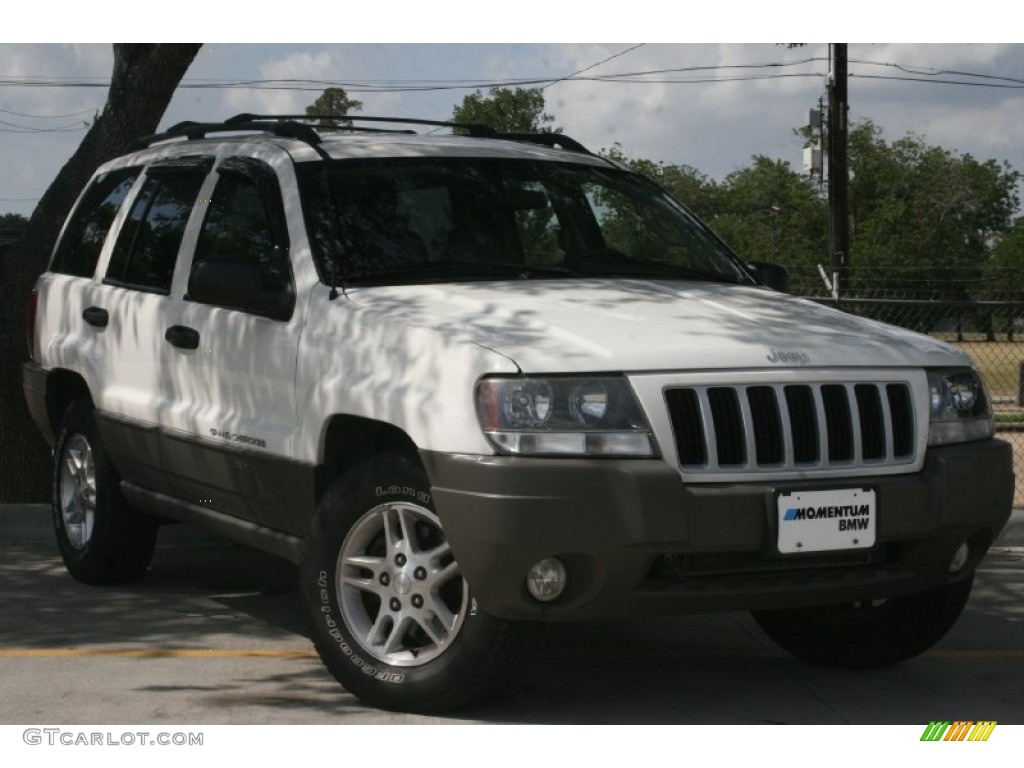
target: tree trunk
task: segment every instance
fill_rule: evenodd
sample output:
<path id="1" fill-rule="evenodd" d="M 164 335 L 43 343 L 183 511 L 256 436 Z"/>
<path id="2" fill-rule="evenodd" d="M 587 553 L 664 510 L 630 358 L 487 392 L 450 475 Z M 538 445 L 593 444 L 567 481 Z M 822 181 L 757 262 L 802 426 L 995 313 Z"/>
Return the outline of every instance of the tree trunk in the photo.
<path id="1" fill-rule="evenodd" d="M 21 386 L 21 365 L 27 358 L 25 335 L 25 314 L 27 298 L 37 276 L 44 271 L 66 215 L 97 166 L 126 152 L 136 138 L 154 133 L 173 94 L 202 44 L 114 44 L 114 65 L 106 105 L 72 157 L 66 163 L 39 202 L 18 245 L 0 253 L 0 502 L 44 501 L 49 497 L 50 458 L 45 444 L 29 416 Z"/>

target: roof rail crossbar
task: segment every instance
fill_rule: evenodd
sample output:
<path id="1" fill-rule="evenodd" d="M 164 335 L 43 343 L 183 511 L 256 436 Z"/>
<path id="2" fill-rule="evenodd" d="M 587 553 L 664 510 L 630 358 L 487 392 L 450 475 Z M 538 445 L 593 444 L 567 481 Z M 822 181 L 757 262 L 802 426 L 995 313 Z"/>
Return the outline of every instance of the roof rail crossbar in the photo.
<path id="1" fill-rule="evenodd" d="M 242 113 L 227 119 L 224 123 L 243 122 L 257 120 L 302 120 L 306 121 L 325 120 L 333 120 L 349 122 L 377 122 L 438 127 L 450 127 L 468 131 L 471 136 L 493 136 L 497 131 L 488 125 L 477 123 L 468 123 L 411 118 L 344 114 L 262 114 Z"/>
<path id="2" fill-rule="evenodd" d="M 176 138 L 191 140 L 201 139 L 212 133 L 247 131 L 263 131 L 279 136 L 301 140 L 315 148 L 322 142 L 318 129 L 410 134 L 412 130 L 397 130 L 355 126 L 351 122 L 369 122 L 446 127 L 466 132 L 470 137 L 501 139 L 526 142 L 588 154 L 592 154 L 586 147 L 574 139 L 561 133 L 501 132 L 485 124 L 397 117 L 336 114 L 284 114 L 280 115 L 241 113 L 227 119 L 221 123 L 202 123 L 186 121 L 175 124 L 163 132 L 139 139 L 135 145 L 141 149 L 158 142 Z M 309 123 L 318 120 L 330 120 L 343 121 L 347 124 L 333 126 L 317 126 Z"/>
<path id="3" fill-rule="evenodd" d="M 229 118 L 225 122 L 261 120 L 333 120 L 349 122 L 382 122 L 439 127 L 448 127 L 465 131 L 472 137 L 497 138 L 535 143 L 554 148 L 559 147 L 569 150 L 588 154 L 592 154 L 583 144 L 561 133 L 523 132 L 501 132 L 486 124 L 409 118 L 344 114 L 279 114 L 281 115 L 242 113 Z M 330 126 L 350 130 L 360 130 L 354 126 Z"/>
<path id="4" fill-rule="evenodd" d="M 581 153 L 592 154 L 586 147 L 576 140 L 561 133 L 525 132 L 494 132 L 493 138 L 534 143 L 553 148 L 560 148 Z"/>
<path id="5" fill-rule="evenodd" d="M 321 142 L 320 136 L 312 126 L 292 121 L 245 121 L 239 120 L 229 123 L 200 123 L 192 121 L 184 121 L 172 126 L 165 131 L 138 139 L 135 144 L 137 148 L 144 148 L 156 143 L 175 138 L 184 138 L 188 140 L 204 139 L 208 134 L 243 131 L 255 131 L 268 132 L 281 137 L 294 138 L 315 146 Z"/>

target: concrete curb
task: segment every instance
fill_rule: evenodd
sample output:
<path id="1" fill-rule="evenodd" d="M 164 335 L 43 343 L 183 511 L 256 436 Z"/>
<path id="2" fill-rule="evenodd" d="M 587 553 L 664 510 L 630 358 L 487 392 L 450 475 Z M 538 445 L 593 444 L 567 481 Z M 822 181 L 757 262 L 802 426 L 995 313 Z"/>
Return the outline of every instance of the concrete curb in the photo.
<path id="1" fill-rule="evenodd" d="M 54 537 L 50 515 L 50 504 L 0 504 L 0 547 L 23 544 L 54 544 Z M 224 539 L 206 533 L 188 525 L 167 525 L 160 530 L 158 541 L 158 546 L 189 546 L 225 543 Z M 1003 531 L 994 544 L 999 547 L 1024 547 L 1024 509 L 1015 509 Z"/>

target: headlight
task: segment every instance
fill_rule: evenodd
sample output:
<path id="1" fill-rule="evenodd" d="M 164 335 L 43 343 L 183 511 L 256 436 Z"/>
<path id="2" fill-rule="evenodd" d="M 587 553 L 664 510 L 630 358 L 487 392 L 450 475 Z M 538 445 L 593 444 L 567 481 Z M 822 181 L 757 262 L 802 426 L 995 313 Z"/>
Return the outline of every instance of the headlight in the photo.
<path id="1" fill-rule="evenodd" d="M 499 453 L 517 455 L 535 455 L 649 457 L 656 455 L 655 443 L 648 424 L 628 383 L 622 377 L 589 377 L 585 378 L 548 378 L 483 379 L 478 383 L 476 394 L 478 416 L 484 433 Z"/>
<path id="2" fill-rule="evenodd" d="M 930 418 L 929 445 L 941 445 L 985 439 L 993 436 L 994 432 L 991 410 L 986 392 L 980 376 L 973 369 L 941 369 L 928 371 L 930 403 Z"/>

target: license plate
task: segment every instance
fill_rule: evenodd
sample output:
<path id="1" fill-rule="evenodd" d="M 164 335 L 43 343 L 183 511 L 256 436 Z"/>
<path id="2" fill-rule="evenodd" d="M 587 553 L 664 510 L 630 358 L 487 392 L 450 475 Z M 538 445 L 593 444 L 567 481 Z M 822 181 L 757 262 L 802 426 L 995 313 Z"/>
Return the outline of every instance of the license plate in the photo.
<path id="1" fill-rule="evenodd" d="M 783 553 L 798 553 L 869 548 L 875 545 L 877 512 L 875 491 L 871 489 L 838 490 L 780 493 L 777 499 L 778 521 L 778 552 Z"/>

